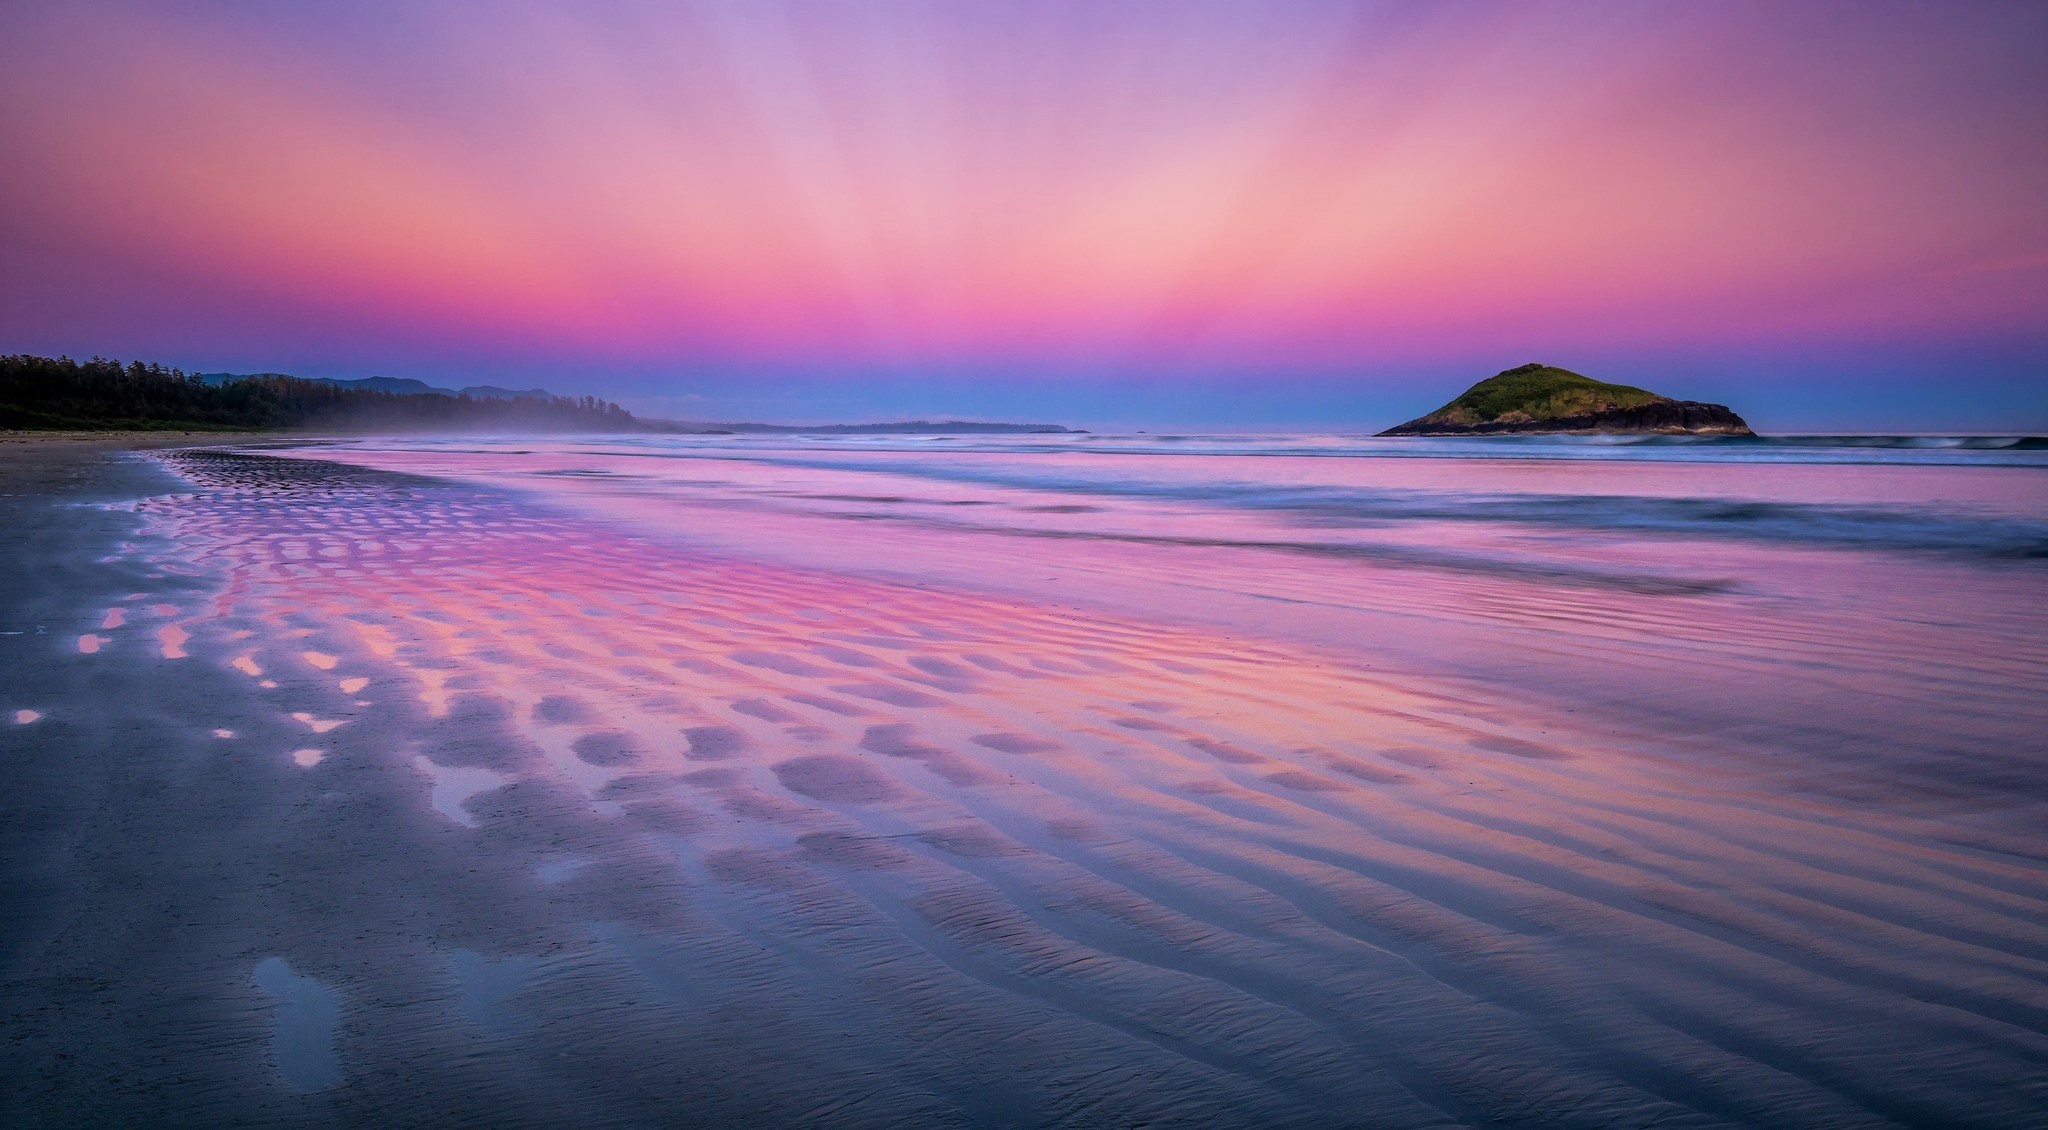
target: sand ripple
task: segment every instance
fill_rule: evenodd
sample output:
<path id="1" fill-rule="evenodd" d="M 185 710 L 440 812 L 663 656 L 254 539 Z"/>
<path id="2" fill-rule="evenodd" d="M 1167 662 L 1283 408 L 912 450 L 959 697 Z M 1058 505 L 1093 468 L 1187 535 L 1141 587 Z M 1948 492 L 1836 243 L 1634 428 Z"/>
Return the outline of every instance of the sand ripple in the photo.
<path id="1" fill-rule="evenodd" d="M 167 457 L 194 491 L 143 507 L 157 530 L 223 570 L 224 588 L 185 646 L 251 676 L 313 666 L 321 678 L 276 675 L 279 713 L 332 738 L 307 776 L 408 798 L 438 846 L 412 864 L 447 898 L 506 869 L 465 917 L 410 920 L 447 962 L 306 980 L 266 964 L 264 989 L 303 1012 L 277 1029 L 293 1086 L 332 1086 L 320 1025 L 332 1022 L 344 1087 L 365 1086 L 381 1014 L 350 1001 L 406 1001 L 420 1055 L 478 1056 L 583 1116 L 647 1114 L 629 1095 L 691 1094 L 710 1112 L 743 1093 L 772 1121 L 988 1124 L 2016 1124 L 2037 1113 L 2048 1050 L 2048 868 L 2038 844 L 2041 792 L 2016 794 L 2001 811 L 1904 787 L 1876 765 L 1812 788 L 1810 767 L 1775 764 L 1736 733 L 1661 733 L 1346 662 L 1323 653 L 1160 622 L 683 551 L 477 490 L 306 460 L 195 452 Z M 374 680 L 374 705 L 350 706 L 328 671 Z"/>

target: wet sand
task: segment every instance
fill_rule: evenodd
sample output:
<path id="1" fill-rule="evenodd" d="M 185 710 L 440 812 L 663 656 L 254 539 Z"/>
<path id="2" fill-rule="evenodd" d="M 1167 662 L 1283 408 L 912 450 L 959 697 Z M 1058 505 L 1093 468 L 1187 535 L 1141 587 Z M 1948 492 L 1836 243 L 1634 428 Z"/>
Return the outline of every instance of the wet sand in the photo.
<path id="1" fill-rule="evenodd" d="M 1398 663 L 1176 619 L 690 548 L 482 487 L 314 460 L 219 452 L 119 457 L 92 447 L 48 448 L 2 463 L 9 586 L 0 613 L 0 755 L 7 760 L 0 1024 L 9 1041 L 0 1122 L 974 1125 L 2022 1125 L 2048 1102 L 2048 770 L 2017 754 L 1995 776 L 1927 789 L 1925 758 L 1891 769 L 1881 748 L 1835 763 L 1760 751 L 1740 733 L 1657 727 L 1636 716 L 1529 701 Z"/>

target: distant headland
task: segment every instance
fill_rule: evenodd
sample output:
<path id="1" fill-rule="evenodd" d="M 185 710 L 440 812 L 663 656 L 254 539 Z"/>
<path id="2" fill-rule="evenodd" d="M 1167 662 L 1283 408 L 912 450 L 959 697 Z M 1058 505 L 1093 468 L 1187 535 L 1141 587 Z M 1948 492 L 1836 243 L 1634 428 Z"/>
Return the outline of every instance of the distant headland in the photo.
<path id="1" fill-rule="evenodd" d="M 305 380 L 341 388 L 409 395 L 439 395 L 453 398 L 466 397 L 477 399 L 527 399 L 548 400 L 557 398 L 547 390 L 538 388 L 521 390 L 489 385 L 474 385 L 456 389 L 430 385 L 417 379 L 378 376 L 356 379 L 326 378 L 295 378 L 289 374 L 273 373 L 241 374 L 221 372 L 195 374 L 195 379 L 212 386 L 256 379 L 272 379 L 284 377 Z"/>
<path id="2" fill-rule="evenodd" d="M 1051 424 L 960 421 L 956 420 L 938 421 L 916 420 L 898 422 L 812 425 L 789 425 L 758 423 L 712 423 L 662 420 L 647 420 L 650 429 L 685 434 L 812 434 L 845 435 L 912 434 L 944 435 L 955 434 L 1085 434 L 1084 431 Z"/>
<path id="3" fill-rule="evenodd" d="M 595 397 L 556 397 L 539 391 L 508 396 L 436 390 L 422 384 L 419 391 L 381 387 L 373 383 L 306 379 L 283 374 L 190 374 L 160 365 L 96 358 L 86 361 L 25 355 L 0 356 L 0 428 L 31 430 L 155 431 L 178 430 L 251 431 L 322 429 L 385 431 L 565 431 L 608 432 L 645 430 L 626 409 Z"/>
<path id="4" fill-rule="evenodd" d="M 518 390 L 484 384 L 450 390 L 410 378 L 304 378 L 282 373 L 190 373 L 156 364 L 95 358 L 87 361 L 26 355 L 0 356 L 0 429 L 115 431 L 263 431 L 316 429 L 381 432 L 507 432 L 548 431 L 720 435 L 753 434 L 1072 434 L 1060 425 L 961 421 L 926 421 L 798 426 L 757 423 L 705 423 L 639 418 L 616 404 L 592 396 L 558 397 L 541 388 Z"/>
<path id="5" fill-rule="evenodd" d="M 1603 382 L 1558 367 L 1530 362 L 1481 381 L 1436 411 L 1378 433 L 1384 436 L 1443 436 L 1513 434 L 1673 434 L 1749 436 L 1754 434 L 1741 417 L 1724 405 L 1679 400 L 1635 387 Z"/>

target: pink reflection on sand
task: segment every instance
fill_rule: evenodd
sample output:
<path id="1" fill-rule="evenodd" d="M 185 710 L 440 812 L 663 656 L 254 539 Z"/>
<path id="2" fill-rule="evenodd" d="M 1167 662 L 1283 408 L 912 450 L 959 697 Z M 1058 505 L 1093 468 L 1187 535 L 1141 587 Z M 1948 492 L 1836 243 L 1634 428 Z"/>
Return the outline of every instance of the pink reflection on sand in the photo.
<path id="1" fill-rule="evenodd" d="M 190 635 L 180 626 L 174 624 L 161 627 L 156 633 L 159 639 L 163 658 L 168 659 L 185 658 L 188 654 L 183 645 L 190 640 Z"/>
<path id="2" fill-rule="evenodd" d="M 1474 742 L 1515 728 L 1506 718 L 1475 725 L 1453 701 L 1261 643 L 1077 612 L 1060 606 L 895 586 L 832 573 L 705 555 L 682 564 L 660 547 L 626 540 L 591 554 L 587 541 L 512 511 L 451 504 L 441 511 L 363 505 L 325 510 L 308 524 L 254 529 L 255 515 L 186 515 L 182 530 L 232 547 L 226 609 L 273 624 L 268 640 L 294 634 L 287 624 L 321 622 L 320 650 L 296 649 L 317 667 L 390 662 L 407 673 L 426 718 L 451 717 L 472 701 L 502 701 L 535 756 L 506 776 L 562 779 L 599 804 L 620 781 L 718 770 L 717 784 L 665 788 L 674 799 L 744 809 L 765 797 L 811 819 L 877 806 L 1084 821 L 1114 807 L 1176 821 L 1197 810 L 1217 819 L 1317 828 L 1334 842 L 1356 837 L 1356 818 L 1381 804 L 1373 795 L 1417 780 L 1416 768 L 1389 760 L 1386 750 L 1436 749 L 1444 759 L 1470 758 Z M 774 822 L 721 826 L 714 838 L 750 844 L 787 837 Z M 1521 778 L 1534 760 L 1489 755 L 1484 774 Z M 293 717 L 318 733 L 343 722 L 302 711 Z M 264 673 L 253 652 L 231 662 L 251 677 Z"/>
<path id="3" fill-rule="evenodd" d="M 948 956 L 919 992 L 968 976 L 1094 1018 L 1205 1017 L 1230 1047 L 1310 1048 L 1329 1036 L 1304 1014 L 1401 1033 L 1440 1072 L 1562 1041 L 1560 1077 L 1584 1069 L 1585 1046 L 1645 1048 L 1667 1073 L 1729 1066 L 1695 1036 L 1764 1024 L 1769 1037 L 1877 1077 L 1953 1021 L 1915 996 L 1926 979 L 1963 985 L 1986 1013 L 2037 1006 L 2040 988 L 2021 968 L 2040 881 L 2017 816 L 1981 815 L 1965 826 L 1885 774 L 1811 761 L 1792 774 L 1727 733 L 1635 727 L 1578 703 L 1375 666 L 1370 636 L 1344 649 L 1215 622 L 1114 610 L 1116 585 L 1155 585 L 1178 568 L 1180 599 L 1205 587 L 1288 593 L 1334 624 L 1358 626 L 1349 598 L 1492 625 L 1491 645 L 1568 675 L 1637 661 L 1628 645 L 1682 610 L 1723 618 L 1674 626 L 1668 656 L 1711 690 L 1741 649 L 1829 647 L 1813 621 L 1689 595 L 1656 602 L 1412 571 L 1287 570 L 1253 554 L 1162 557 L 1159 547 L 1005 541 L 975 550 L 960 532 L 853 540 L 911 570 L 933 549 L 932 584 L 705 550 L 461 488 L 336 481 L 320 491 L 268 486 L 194 460 L 198 494 L 145 512 L 223 565 L 217 615 L 253 633 L 235 667 L 310 650 L 397 686 L 333 737 L 415 779 L 420 806 L 506 844 L 547 804 L 590 820 L 535 875 L 566 887 L 628 861 L 659 860 L 746 928 L 812 945 L 829 968 L 854 906 L 879 915 L 852 965 L 883 979 Z M 1086 601 L 972 587 L 950 572 L 1004 559 L 1011 570 L 1081 568 Z M 739 511 L 720 520 L 774 545 L 790 538 L 787 514 Z M 2016 1058 L 1994 1051 L 1958 1070 L 2002 1078 Z M 1523 629 L 1546 618 L 1568 626 L 1544 638 Z M 304 726 L 333 720 L 312 708 L 292 712 Z M 1455 1054 L 1424 1037 L 1458 1030 Z"/>
<path id="4" fill-rule="evenodd" d="M 1719 730 L 1732 701 L 1774 734 L 1838 730 L 1818 746 L 1905 741 L 1943 757 L 1956 740 L 2004 757 L 2015 733 L 2048 724 L 2036 693 L 2048 661 L 2048 612 L 2034 571 L 1912 553 L 1870 553 L 1753 538 L 1698 535 L 1729 523 L 1702 517 L 1696 530 L 1572 528 L 1456 518 L 1462 499 L 1666 500 L 1708 513 L 1762 506 L 1842 508 L 1853 513 L 1975 515 L 2048 526 L 2048 501 L 2032 468 L 1558 462 L 1536 460 L 1315 458 L 869 451 L 748 442 L 696 452 L 614 442 L 374 444 L 346 456 L 373 466 L 510 486 L 678 549 L 968 592 L 1045 609 L 1065 606 L 1329 654 L 1358 668 L 1456 678 L 1463 696 L 1596 704 L 1651 729 Z M 1247 488 L 1313 501 L 1326 491 L 1361 491 L 1422 501 L 1422 516 L 1398 521 L 1228 504 L 1228 489 Z M 1045 484 L 1106 482 L 1167 487 L 1107 494 Z M 1220 481 L 1226 492 L 1207 498 L 1180 488 Z M 1971 696 L 1930 695 L 1940 685 L 1972 686 Z"/>

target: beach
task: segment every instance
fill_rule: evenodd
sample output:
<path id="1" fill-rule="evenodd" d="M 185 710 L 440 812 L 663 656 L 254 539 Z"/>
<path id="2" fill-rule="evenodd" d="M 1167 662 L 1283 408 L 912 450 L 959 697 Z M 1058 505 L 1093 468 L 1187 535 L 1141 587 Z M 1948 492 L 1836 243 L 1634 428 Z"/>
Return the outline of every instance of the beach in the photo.
<path id="1" fill-rule="evenodd" d="M 666 440 L 520 438 L 173 445 L 17 443 L 0 455 L 8 586 L 0 602 L 0 755 L 6 757 L 2 1120 L 11 1125 L 472 1123 L 498 1125 L 2021 1125 L 2048 1103 L 2048 502 L 2036 456 L 1804 454 L 1735 462 L 1707 451 L 1395 447 L 1074 438 L 845 442 L 707 437 Z"/>

